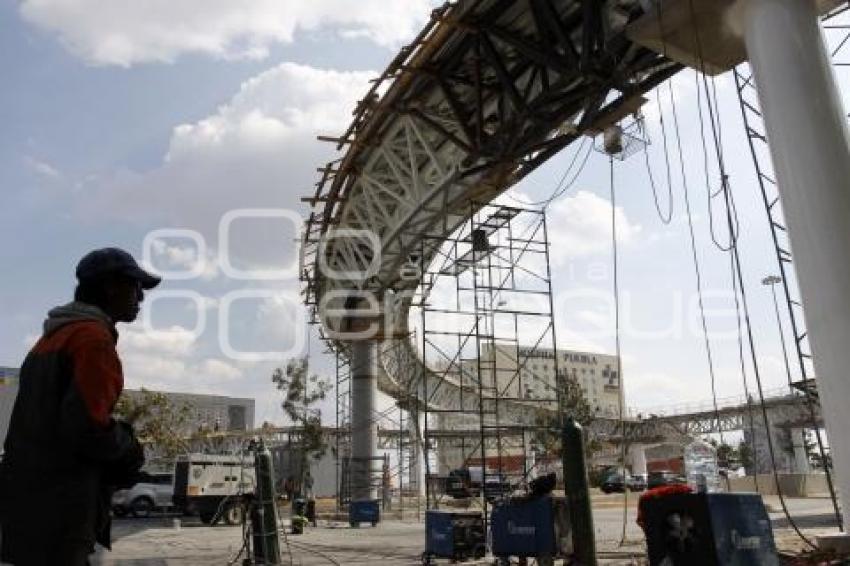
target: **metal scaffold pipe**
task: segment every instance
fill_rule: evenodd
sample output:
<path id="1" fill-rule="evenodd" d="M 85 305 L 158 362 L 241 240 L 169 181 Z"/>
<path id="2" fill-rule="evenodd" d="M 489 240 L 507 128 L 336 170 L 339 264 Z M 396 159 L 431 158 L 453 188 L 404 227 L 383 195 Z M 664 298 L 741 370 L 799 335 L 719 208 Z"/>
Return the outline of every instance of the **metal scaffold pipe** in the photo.
<path id="1" fill-rule="evenodd" d="M 850 426 L 850 414 L 846 410 L 846 402 L 850 397 L 850 381 L 845 374 L 850 362 L 847 340 L 850 335 L 850 303 L 846 294 L 850 286 L 850 261 L 846 258 L 850 244 L 850 146 L 844 113 L 819 25 L 815 0 L 747 0 L 743 13 L 745 44 L 757 86 L 789 235 L 813 353 L 819 393 L 841 500 L 845 526 L 850 516 L 850 441 L 843 432 Z"/>

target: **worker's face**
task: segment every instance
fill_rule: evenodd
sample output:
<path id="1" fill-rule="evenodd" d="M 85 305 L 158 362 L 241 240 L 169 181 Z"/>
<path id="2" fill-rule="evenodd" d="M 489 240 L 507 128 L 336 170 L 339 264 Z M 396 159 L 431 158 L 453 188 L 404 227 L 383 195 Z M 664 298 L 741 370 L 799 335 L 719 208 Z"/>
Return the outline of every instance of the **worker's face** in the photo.
<path id="1" fill-rule="evenodd" d="M 143 300 L 143 290 L 141 284 L 138 280 L 122 275 L 115 275 L 109 283 L 106 291 L 109 304 L 107 306 L 108 313 L 114 322 L 133 322 L 137 317 L 140 310 L 140 304 Z"/>

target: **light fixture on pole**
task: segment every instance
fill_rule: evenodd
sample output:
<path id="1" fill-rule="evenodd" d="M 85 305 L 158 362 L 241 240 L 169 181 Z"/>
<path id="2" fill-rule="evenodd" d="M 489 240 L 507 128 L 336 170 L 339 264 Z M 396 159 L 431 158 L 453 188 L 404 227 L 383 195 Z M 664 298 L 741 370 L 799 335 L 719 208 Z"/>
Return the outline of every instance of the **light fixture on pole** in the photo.
<path id="1" fill-rule="evenodd" d="M 775 288 L 776 284 L 782 283 L 782 278 L 775 275 L 769 275 L 762 280 L 762 284 L 770 287 L 772 294 L 778 328 L 779 330 L 781 344 L 786 372 L 789 388 L 793 388 L 792 383 L 792 379 L 790 367 L 784 335 Z"/>

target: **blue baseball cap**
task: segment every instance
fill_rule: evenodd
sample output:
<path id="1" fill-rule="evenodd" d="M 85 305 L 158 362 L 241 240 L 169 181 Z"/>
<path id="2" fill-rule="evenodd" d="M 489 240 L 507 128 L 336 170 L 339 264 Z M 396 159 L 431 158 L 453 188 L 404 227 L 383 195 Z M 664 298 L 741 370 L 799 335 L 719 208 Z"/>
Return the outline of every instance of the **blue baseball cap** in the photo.
<path id="1" fill-rule="evenodd" d="M 105 275 L 117 273 L 128 276 L 139 281 L 143 289 L 151 289 L 155 287 L 161 282 L 161 278 L 144 271 L 129 253 L 121 249 L 113 247 L 108 247 L 91 251 L 80 260 L 76 268 L 76 276 L 79 281 L 96 279 Z"/>

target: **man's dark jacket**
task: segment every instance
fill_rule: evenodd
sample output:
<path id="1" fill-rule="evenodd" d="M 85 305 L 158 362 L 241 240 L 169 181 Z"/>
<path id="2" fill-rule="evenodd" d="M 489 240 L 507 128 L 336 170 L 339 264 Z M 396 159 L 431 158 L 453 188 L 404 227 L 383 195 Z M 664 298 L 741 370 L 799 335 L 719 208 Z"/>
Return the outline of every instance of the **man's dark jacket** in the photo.
<path id="1" fill-rule="evenodd" d="M 1 560 L 17 564 L 39 564 L 52 541 L 62 540 L 94 547 L 95 540 L 108 548 L 110 544 L 109 504 L 113 487 L 132 484 L 130 480 L 143 462 L 141 449 L 128 424 L 114 421 L 111 415 L 123 387 L 122 367 L 116 351 L 117 333 L 110 318 L 99 309 L 83 303 L 76 302 L 51 310 L 44 324 L 44 334 L 29 353 L 20 370 L 18 393 L 11 417 L 0 474 L 0 520 L 3 528 Z"/>

